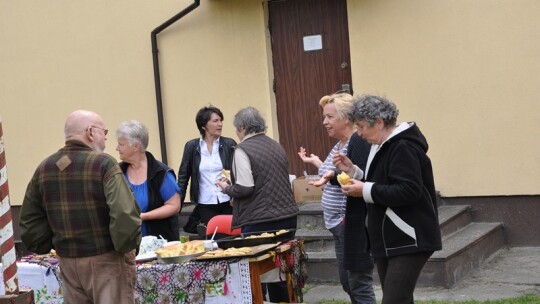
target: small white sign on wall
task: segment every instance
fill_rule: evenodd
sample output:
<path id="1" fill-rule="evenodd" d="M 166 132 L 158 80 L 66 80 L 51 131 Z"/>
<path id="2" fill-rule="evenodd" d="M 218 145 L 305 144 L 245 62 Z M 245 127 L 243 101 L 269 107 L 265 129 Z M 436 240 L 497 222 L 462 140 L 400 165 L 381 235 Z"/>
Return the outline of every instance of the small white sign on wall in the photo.
<path id="1" fill-rule="evenodd" d="M 304 36 L 303 39 L 303 43 L 304 51 L 309 51 L 322 50 L 323 47 L 322 42 L 322 35 L 313 35 L 309 36 Z"/>

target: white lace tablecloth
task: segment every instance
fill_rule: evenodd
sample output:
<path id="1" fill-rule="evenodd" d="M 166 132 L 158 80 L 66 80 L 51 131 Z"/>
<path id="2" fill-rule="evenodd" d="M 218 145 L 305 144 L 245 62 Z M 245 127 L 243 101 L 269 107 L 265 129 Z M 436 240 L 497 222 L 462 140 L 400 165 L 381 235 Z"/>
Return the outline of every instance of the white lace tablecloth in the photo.
<path id="1" fill-rule="evenodd" d="M 226 304 L 251 303 L 252 296 L 251 291 L 249 264 L 248 259 L 218 261 L 200 261 L 181 264 L 164 265 L 156 264 L 143 264 L 137 266 L 137 284 L 135 292 L 136 302 L 142 304 L 149 303 L 153 304 L 162 303 L 164 299 L 171 299 L 170 303 L 197 303 Z M 18 279 L 20 289 L 34 289 L 35 304 L 52 304 L 63 303 L 60 287 L 59 273 L 54 272 L 53 268 L 31 263 L 22 262 L 17 264 L 18 268 Z M 0 284 L 0 296 L 5 294 L 4 285 Z M 3 283 L 3 276 L 0 270 L 0 278 Z"/>
<path id="2" fill-rule="evenodd" d="M 48 267 L 32 263 L 21 262 L 17 264 L 17 270 L 19 286 L 19 290 L 25 290 L 32 289 L 34 293 L 35 303 L 38 304 L 52 304 L 63 303 L 63 299 L 61 293 L 59 281 L 59 268 L 52 266 Z M 0 295 L 6 295 L 3 282 L 0 287 Z M 2 283 L 3 281 L 3 272 L 0 272 L 0 277 Z M 4 269 L 1 266 L 0 269 Z"/>

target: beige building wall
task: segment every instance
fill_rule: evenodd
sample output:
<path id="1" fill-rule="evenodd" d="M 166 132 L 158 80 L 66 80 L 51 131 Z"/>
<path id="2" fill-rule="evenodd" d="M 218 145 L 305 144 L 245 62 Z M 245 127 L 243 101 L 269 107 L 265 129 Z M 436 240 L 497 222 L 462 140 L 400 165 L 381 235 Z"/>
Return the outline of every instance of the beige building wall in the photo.
<path id="1" fill-rule="evenodd" d="M 540 3 L 536 1 L 432 1 L 348 0 L 353 80 L 356 93 L 382 93 L 399 104 L 401 120 L 415 120 L 429 139 L 438 190 L 445 196 L 475 196 L 539 194 L 540 146 L 530 140 L 537 137 L 540 91 L 534 80 L 540 76 L 540 44 L 538 40 Z M 138 119 L 146 123 L 151 133 L 149 151 L 161 159 L 156 107 L 150 36 L 152 30 L 194 2 L 192 1 L 151 1 L 131 0 L 79 2 L 60 0 L 49 2 L 0 0 L 0 112 L 3 124 L 11 201 L 15 205 L 21 204 L 27 183 L 40 161 L 63 145 L 63 124 L 68 113 L 77 108 L 87 108 L 102 114 L 110 130 L 126 119 Z M 158 38 L 167 145 L 168 163 L 177 172 L 185 141 L 198 136 L 193 117 L 199 108 L 210 103 L 221 108 L 225 116 L 225 136 L 236 138 L 231 119 L 238 109 L 250 105 L 259 108 L 267 118 L 270 136 L 278 138 L 273 96 L 271 88 L 272 73 L 263 1 L 245 0 L 203 0 L 198 8 L 161 33 Z M 113 131 L 108 137 L 107 152 L 117 157 L 115 136 Z"/>
<path id="2" fill-rule="evenodd" d="M 406 1 L 348 0 L 353 81 L 356 93 L 360 91 L 385 95 L 396 102 L 400 110 L 400 120 L 415 120 L 428 139 L 430 146 L 429 154 L 433 162 L 437 188 L 443 196 L 476 196 L 540 194 L 540 146 L 535 139 L 539 137 L 540 109 L 540 40 L 536 38 L 540 33 L 540 2 L 532 0 L 512 0 L 444 1 L 420 0 Z"/>
<path id="3" fill-rule="evenodd" d="M 17 2 L 0 0 L 0 102 L 0 114 L 3 124 L 11 202 L 15 206 L 22 202 L 26 186 L 34 170 L 41 160 L 63 145 L 63 126 L 66 116 L 75 109 L 84 108 L 101 113 L 110 131 L 106 152 L 117 157 L 114 129 L 121 121 L 138 118 L 150 128 L 150 150 L 157 158 L 161 159 L 150 35 L 154 29 L 193 3 L 193 1 L 143 1 L 137 0 L 77 2 L 62 0 L 51 2 Z M 195 123 L 195 115 L 198 109 L 210 103 L 221 108 L 225 116 L 225 135 L 237 139 L 232 124 L 232 117 L 241 108 L 249 105 L 257 107 L 266 116 L 269 126 L 268 135 L 274 136 L 267 58 L 264 12 L 260 2 L 247 0 L 221 1 L 203 1 L 198 8 L 158 35 L 163 101 L 169 165 L 177 172 L 181 159 L 184 143 L 188 140 L 199 136 Z"/>

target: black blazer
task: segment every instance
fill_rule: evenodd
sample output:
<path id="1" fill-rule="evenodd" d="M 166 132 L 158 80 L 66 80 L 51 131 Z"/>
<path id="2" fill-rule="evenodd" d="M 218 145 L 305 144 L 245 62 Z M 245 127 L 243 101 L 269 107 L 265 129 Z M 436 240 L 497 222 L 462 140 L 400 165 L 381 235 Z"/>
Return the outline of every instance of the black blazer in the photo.
<path id="1" fill-rule="evenodd" d="M 178 172 L 178 184 L 181 190 L 182 196 L 182 202 L 184 202 L 187 191 L 187 186 L 190 179 L 191 179 L 190 188 L 190 200 L 194 203 L 198 203 L 199 195 L 199 168 L 201 160 L 200 147 L 199 143 L 200 138 L 189 140 L 185 145 L 182 160 Z M 237 143 L 233 139 L 226 137 L 220 137 L 219 142 L 220 143 L 219 152 L 222 164 L 224 169 L 231 170 L 232 164 L 232 156 Z"/>

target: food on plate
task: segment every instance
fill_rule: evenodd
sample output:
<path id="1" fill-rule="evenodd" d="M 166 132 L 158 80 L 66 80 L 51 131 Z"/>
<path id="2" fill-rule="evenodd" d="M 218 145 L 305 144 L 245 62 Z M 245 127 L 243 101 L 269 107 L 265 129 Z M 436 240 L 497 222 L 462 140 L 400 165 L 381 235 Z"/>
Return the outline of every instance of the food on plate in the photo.
<path id="1" fill-rule="evenodd" d="M 156 255 L 161 258 L 168 257 L 173 257 L 186 255 L 190 255 L 203 252 L 205 251 L 204 241 L 200 240 L 195 240 L 182 243 L 176 243 L 171 245 L 165 246 L 155 251 Z"/>
<path id="2" fill-rule="evenodd" d="M 250 235 L 245 237 L 245 239 L 264 238 L 267 237 L 272 237 L 276 235 L 273 233 L 264 232 L 264 233 L 256 235 Z"/>
<path id="3" fill-rule="evenodd" d="M 289 230 L 283 229 L 282 229 L 278 231 L 274 234 L 278 235 L 283 234 L 289 232 Z"/>
<path id="4" fill-rule="evenodd" d="M 203 255 L 200 257 L 203 258 L 222 257 L 235 256 L 246 255 L 252 252 L 252 248 L 246 247 L 237 248 L 233 247 L 224 250 L 223 249 L 211 250 L 213 251 L 208 251 Z"/>
<path id="5" fill-rule="evenodd" d="M 338 173 L 337 178 L 338 181 L 341 185 L 345 185 L 349 184 L 350 180 L 350 178 L 348 174 L 344 172 L 343 172 L 339 174 Z"/>
<path id="6" fill-rule="evenodd" d="M 221 174 L 220 181 L 227 183 L 227 184 L 232 185 L 230 173 L 230 170 L 228 170 L 222 169 Z"/>
<path id="7" fill-rule="evenodd" d="M 263 232 L 262 234 L 252 235 L 247 236 L 243 239 L 250 239 L 261 238 L 272 237 L 283 234 L 289 232 L 289 230 L 282 229 L 278 231 L 274 233 L 275 232 Z M 239 238 L 235 238 L 238 239 L 242 239 L 240 236 Z"/>

